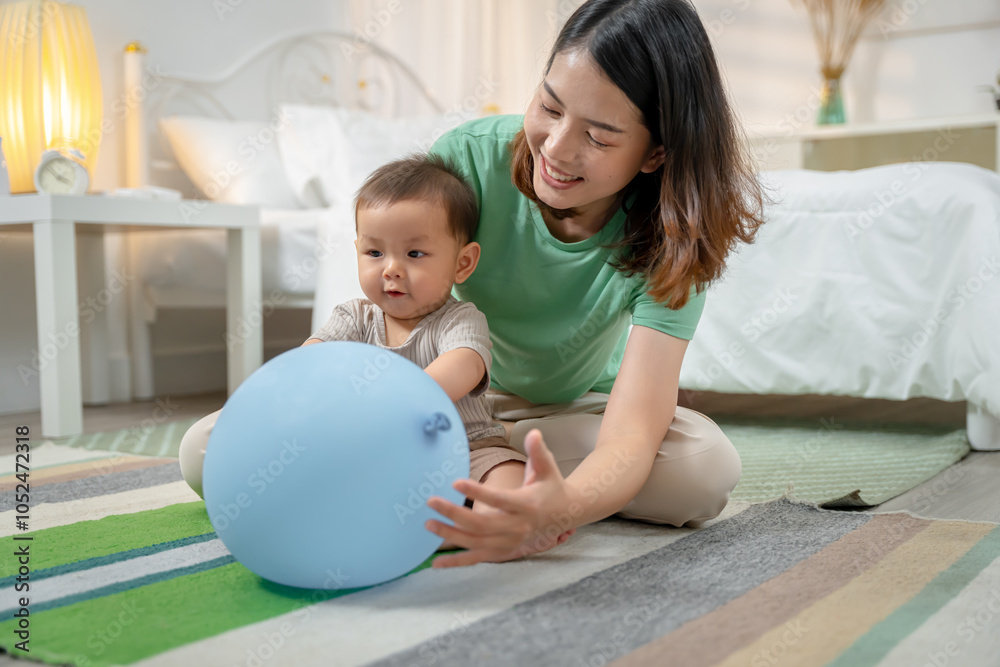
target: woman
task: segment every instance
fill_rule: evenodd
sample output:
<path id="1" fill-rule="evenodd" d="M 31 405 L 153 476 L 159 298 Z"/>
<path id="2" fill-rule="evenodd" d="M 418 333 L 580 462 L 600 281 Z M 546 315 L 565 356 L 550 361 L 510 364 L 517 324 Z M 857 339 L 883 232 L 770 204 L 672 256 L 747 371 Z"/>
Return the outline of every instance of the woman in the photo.
<path id="1" fill-rule="evenodd" d="M 572 15 L 558 37 L 541 82 L 525 115 L 488 118 L 465 123 L 440 139 L 430 151 L 456 162 L 466 173 L 480 201 L 481 213 L 476 239 L 483 251 L 477 271 L 453 293 L 486 313 L 493 343 L 492 414 L 507 427 L 511 446 L 529 457 L 526 465 L 515 454 L 486 473 L 503 488 L 487 488 L 481 481 L 458 480 L 455 489 L 493 510 L 483 513 L 433 497 L 427 504 L 452 522 L 428 521 L 428 529 L 466 551 L 437 557 L 435 568 L 504 561 L 553 548 L 580 526 L 614 515 L 658 523 L 695 526 L 722 512 L 742 470 L 737 452 L 718 427 L 702 414 L 677 406 L 680 365 L 703 308 L 706 286 L 722 273 L 726 256 L 738 241 L 751 243 L 761 219 L 762 195 L 729 109 L 709 39 L 692 5 L 682 0 L 589 0 Z"/>

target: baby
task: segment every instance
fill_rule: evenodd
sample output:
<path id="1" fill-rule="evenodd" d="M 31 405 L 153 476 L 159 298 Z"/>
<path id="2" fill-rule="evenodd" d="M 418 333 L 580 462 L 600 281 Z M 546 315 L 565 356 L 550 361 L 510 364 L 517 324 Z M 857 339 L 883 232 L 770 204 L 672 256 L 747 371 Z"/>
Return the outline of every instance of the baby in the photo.
<path id="1" fill-rule="evenodd" d="M 328 321 L 302 345 L 332 340 L 352 340 L 386 348 L 421 366 L 446 392 L 462 417 L 470 445 L 470 478 L 485 484 L 517 489 L 523 479 L 523 466 L 506 466 L 505 475 L 490 475 L 491 468 L 508 461 L 527 462 L 527 458 L 507 444 L 503 425 L 494 421 L 485 393 L 490 384 L 491 344 L 486 318 L 472 303 L 458 301 L 451 294 L 452 285 L 463 282 L 476 270 L 481 246 L 472 240 L 479 220 L 478 206 L 473 191 L 456 170 L 440 158 L 432 156 L 414 156 L 386 164 L 374 172 L 358 191 L 355 207 L 359 280 L 366 299 L 354 299 L 336 307 Z M 486 511 L 489 507 L 481 501 L 472 504 L 473 511 Z"/>
<path id="2" fill-rule="evenodd" d="M 302 346 L 335 340 L 358 341 L 393 351 L 422 367 L 449 394 L 464 423 L 470 445 L 470 478 L 488 485 L 512 488 L 520 487 L 527 458 L 507 444 L 504 426 L 494 420 L 485 393 L 490 386 L 491 346 L 486 318 L 472 303 L 458 302 L 451 294 L 452 285 L 463 282 L 475 271 L 480 255 L 480 245 L 472 241 L 480 217 L 474 192 L 455 169 L 437 156 L 414 156 L 386 164 L 374 172 L 359 189 L 355 207 L 359 280 L 366 299 L 354 299 L 336 307 L 328 320 Z M 199 420 L 183 437 L 180 455 L 182 472 L 189 485 L 201 495 L 201 475 L 205 446 L 219 412 Z M 492 510 L 486 503 L 468 501 L 474 513 Z M 493 469 L 511 460 L 521 463 Z"/>

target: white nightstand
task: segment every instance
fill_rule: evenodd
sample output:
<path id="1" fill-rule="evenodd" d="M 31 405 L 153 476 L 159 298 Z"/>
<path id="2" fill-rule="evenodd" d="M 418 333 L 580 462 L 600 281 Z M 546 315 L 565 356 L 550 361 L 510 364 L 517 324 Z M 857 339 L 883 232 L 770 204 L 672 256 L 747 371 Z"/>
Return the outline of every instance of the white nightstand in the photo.
<path id="1" fill-rule="evenodd" d="M 228 337 L 228 389 L 230 393 L 263 362 L 263 341 L 261 327 L 239 325 L 261 321 L 261 270 L 260 217 L 258 208 L 196 201 L 169 201 L 95 195 L 74 196 L 41 194 L 0 196 L 0 225 L 13 231 L 33 231 L 39 352 L 45 362 L 39 364 L 42 430 L 45 437 L 58 437 L 82 433 L 82 399 L 76 249 L 76 230 L 88 236 L 112 232 L 169 229 L 228 229 L 227 302 L 227 330 L 241 333 Z M 88 244 L 99 249 L 101 244 Z"/>

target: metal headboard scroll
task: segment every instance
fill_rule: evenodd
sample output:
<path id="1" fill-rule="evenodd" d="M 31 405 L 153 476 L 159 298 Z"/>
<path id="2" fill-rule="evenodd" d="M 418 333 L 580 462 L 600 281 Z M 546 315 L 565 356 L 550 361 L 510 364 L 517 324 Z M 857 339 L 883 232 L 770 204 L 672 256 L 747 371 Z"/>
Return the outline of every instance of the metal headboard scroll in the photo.
<path id="1" fill-rule="evenodd" d="M 403 109 L 404 101 L 415 99 L 426 106 L 426 113 L 444 113 L 444 107 L 410 67 L 397 56 L 376 44 L 363 42 L 353 34 L 335 31 L 305 31 L 276 37 L 241 58 L 222 72 L 214 75 L 158 74 L 160 83 L 150 105 L 151 117 L 142 120 L 142 126 L 157 136 L 161 155 L 169 156 L 170 152 L 156 126 L 159 119 L 178 106 L 182 99 L 190 106 L 206 107 L 222 118 L 233 120 L 235 115 L 217 98 L 216 91 L 238 79 L 249 69 L 262 64 L 266 69 L 266 113 L 271 114 L 280 104 L 297 103 L 333 106 L 364 110 L 387 117 L 418 113 L 413 108 Z M 158 170 L 172 170 L 177 168 L 171 160 L 153 159 L 152 166 Z"/>
<path id="2" fill-rule="evenodd" d="M 435 112 L 442 113 L 445 109 L 409 66 L 392 53 L 373 43 L 366 44 L 350 33 L 317 31 L 295 33 L 276 38 L 243 57 L 220 74 L 209 76 L 166 74 L 161 76 L 171 85 L 157 108 L 156 119 L 177 94 L 185 90 L 211 98 L 211 102 L 220 112 L 230 117 L 224 106 L 212 95 L 211 90 L 228 83 L 253 64 L 275 53 L 268 72 L 268 104 L 272 109 L 279 104 L 296 102 L 342 106 L 395 116 L 403 111 L 400 107 L 400 89 L 408 83 Z"/>

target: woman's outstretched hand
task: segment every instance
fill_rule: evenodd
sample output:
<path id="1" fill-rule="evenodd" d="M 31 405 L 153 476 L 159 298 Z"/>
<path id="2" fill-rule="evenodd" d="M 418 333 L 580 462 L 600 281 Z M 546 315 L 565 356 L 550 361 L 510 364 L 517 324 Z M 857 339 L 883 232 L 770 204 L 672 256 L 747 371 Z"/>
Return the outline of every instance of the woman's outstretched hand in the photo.
<path id="1" fill-rule="evenodd" d="M 458 554 L 438 556 L 433 563 L 434 568 L 472 565 L 481 562 L 502 562 L 545 551 L 565 541 L 576 529 L 566 527 L 570 520 L 568 487 L 558 468 L 552 453 L 545 445 L 540 430 L 532 429 L 525 437 L 525 450 L 528 456 L 522 487 L 515 489 L 504 489 L 486 486 L 468 479 L 456 480 L 454 488 L 475 501 L 481 501 L 496 509 L 490 512 L 475 513 L 468 507 L 455 505 L 435 495 L 428 500 L 428 506 L 454 522 L 452 526 L 439 521 L 428 521 L 426 527 L 449 542 L 469 550 Z"/>

